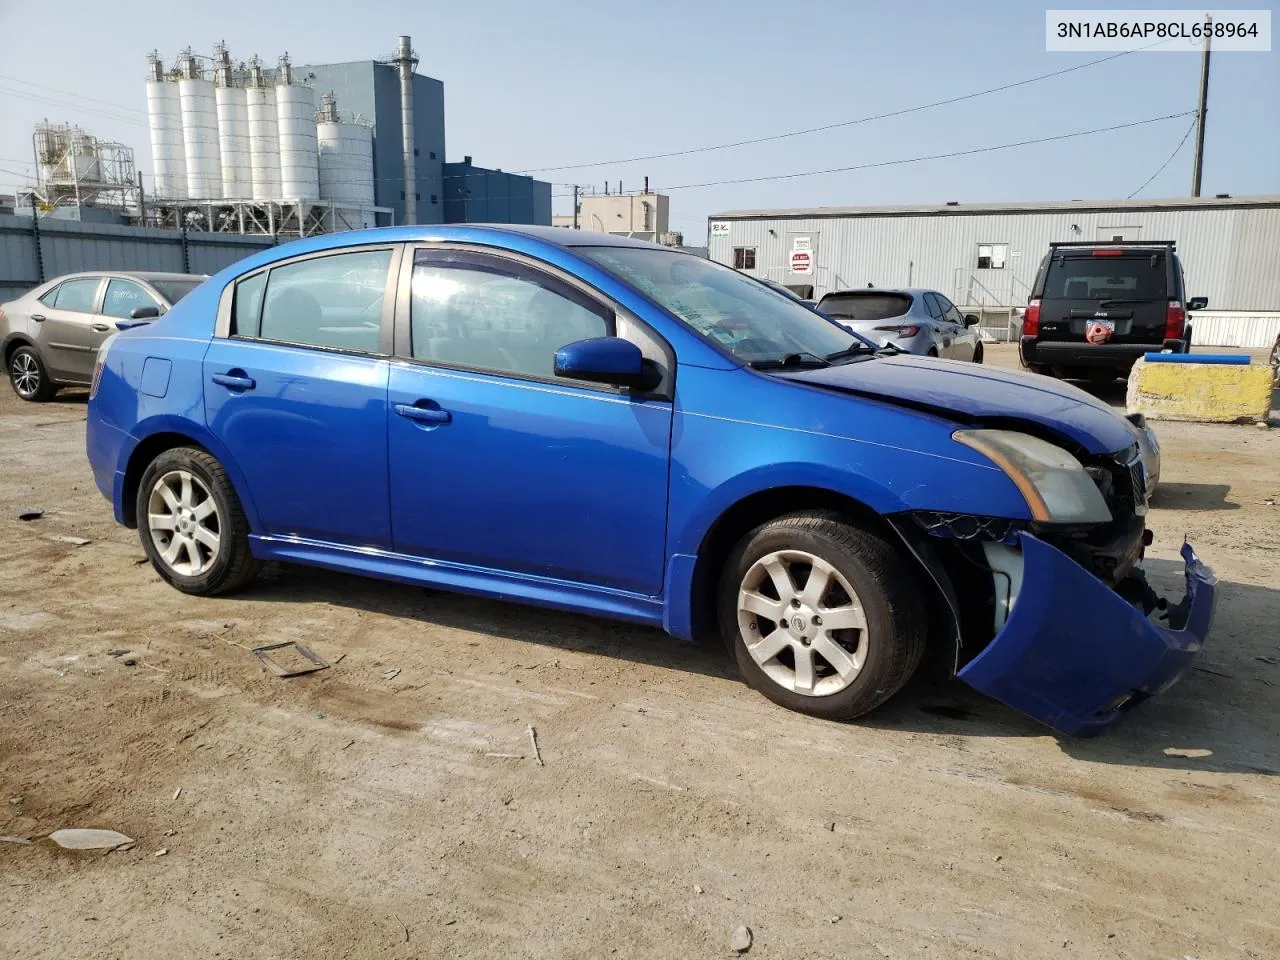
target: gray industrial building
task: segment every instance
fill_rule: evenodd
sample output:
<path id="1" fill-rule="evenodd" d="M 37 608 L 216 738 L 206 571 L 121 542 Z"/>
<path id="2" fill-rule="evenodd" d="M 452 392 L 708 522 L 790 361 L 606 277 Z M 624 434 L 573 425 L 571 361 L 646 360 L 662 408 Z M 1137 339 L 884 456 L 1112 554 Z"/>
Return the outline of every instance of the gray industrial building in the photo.
<path id="1" fill-rule="evenodd" d="M 490 222 L 550 225 L 551 221 L 551 184 L 528 177 L 476 166 L 469 155 L 462 162 L 446 163 L 444 84 L 439 80 L 414 72 L 412 76 L 413 155 L 417 222 L 423 224 Z M 297 67 L 299 77 L 312 83 L 318 93 L 333 93 L 343 114 L 354 113 L 373 123 L 373 151 L 375 204 L 392 210 L 395 224 L 406 223 L 405 147 L 403 133 L 400 71 L 395 63 L 373 60 Z"/>
<path id="2" fill-rule="evenodd" d="M 1196 340 L 1251 347 L 1246 340 L 1273 341 L 1280 326 L 1280 196 L 1261 196 L 1139 200 L 805 208 L 725 211 L 708 217 L 710 258 L 818 297 L 835 288 L 913 286 L 941 290 L 957 304 L 983 314 L 985 324 L 995 331 L 1010 324 L 1015 309 L 1025 304 L 1040 261 L 1051 241 L 1174 240 L 1184 268 L 1189 295 L 1209 297 L 1209 311 L 1197 315 Z"/>

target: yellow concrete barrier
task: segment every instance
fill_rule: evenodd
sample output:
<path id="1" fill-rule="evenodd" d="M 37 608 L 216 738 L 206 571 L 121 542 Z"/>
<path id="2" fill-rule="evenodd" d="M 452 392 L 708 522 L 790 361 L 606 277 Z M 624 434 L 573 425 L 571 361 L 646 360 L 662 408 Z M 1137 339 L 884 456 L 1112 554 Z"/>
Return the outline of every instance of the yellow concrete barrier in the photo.
<path id="1" fill-rule="evenodd" d="M 1134 364 L 1128 379 L 1126 402 L 1128 413 L 1141 413 L 1150 419 L 1229 423 L 1240 422 L 1266 422 L 1270 414 L 1272 395 L 1272 371 L 1269 366 L 1256 364 L 1243 365 L 1149 362 L 1141 358 Z"/>

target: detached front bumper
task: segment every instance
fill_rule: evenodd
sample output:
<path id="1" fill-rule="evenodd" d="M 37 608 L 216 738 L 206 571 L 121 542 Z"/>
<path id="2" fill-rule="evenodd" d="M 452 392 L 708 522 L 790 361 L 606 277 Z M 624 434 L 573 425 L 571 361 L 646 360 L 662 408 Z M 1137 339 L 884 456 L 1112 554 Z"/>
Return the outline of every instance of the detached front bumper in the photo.
<path id="1" fill-rule="evenodd" d="M 1170 628 L 1158 625 L 1097 578 L 1054 547 L 1025 532 L 1019 535 L 1023 558 L 1022 586 L 1005 625 L 989 645 L 959 672 L 959 677 L 976 689 L 1065 734 L 1083 737 L 1094 736 L 1115 726 L 1131 707 L 1169 688 L 1184 674 L 1208 637 L 1216 602 L 1217 580 L 1211 570 L 1200 562 L 1189 543 L 1182 547 L 1188 596 L 1182 604 L 1170 604 Z"/>

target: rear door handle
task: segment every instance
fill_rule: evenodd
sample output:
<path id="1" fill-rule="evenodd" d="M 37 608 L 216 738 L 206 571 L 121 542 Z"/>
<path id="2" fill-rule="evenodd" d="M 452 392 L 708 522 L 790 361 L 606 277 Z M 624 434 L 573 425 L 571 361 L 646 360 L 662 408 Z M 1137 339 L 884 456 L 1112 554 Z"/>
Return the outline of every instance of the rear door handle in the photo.
<path id="1" fill-rule="evenodd" d="M 92 326 L 92 330 L 96 332 L 106 332 L 110 330 L 110 328 L 107 324 L 101 323 L 93 323 Z"/>
<path id="2" fill-rule="evenodd" d="M 44 315 L 37 314 L 32 314 L 30 318 L 33 321 L 38 323 L 43 322 L 47 319 Z"/>
<path id="3" fill-rule="evenodd" d="M 405 404 L 395 404 L 395 410 L 398 415 L 418 422 L 436 424 L 447 423 L 451 421 L 451 415 L 448 411 L 443 409 Z"/>
<path id="4" fill-rule="evenodd" d="M 213 374 L 211 378 L 213 382 L 234 390 L 250 390 L 254 389 L 256 385 L 256 381 L 249 377 L 242 375 L 236 375 L 232 373 L 225 373 L 223 374 Z"/>

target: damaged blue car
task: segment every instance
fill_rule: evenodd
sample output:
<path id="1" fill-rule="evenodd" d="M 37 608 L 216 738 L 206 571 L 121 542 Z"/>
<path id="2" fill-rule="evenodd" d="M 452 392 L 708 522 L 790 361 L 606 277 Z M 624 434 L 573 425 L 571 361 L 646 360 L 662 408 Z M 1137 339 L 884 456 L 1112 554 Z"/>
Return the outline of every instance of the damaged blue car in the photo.
<path id="1" fill-rule="evenodd" d="M 863 716 L 899 692 L 927 657 L 939 657 L 967 684 L 1068 735 L 1095 735 L 1180 677 L 1210 631 L 1216 580 L 1185 545 L 1186 596 L 1166 603 L 1142 577 L 1148 490 L 1142 429 L 1083 392 L 1053 380 L 882 349 L 745 275 L 688 254 L 603 234 L 545 228 L 458 226 L 396 228 L 314 237 L 260 252 L 212 277 L 156 323 L 116 334 L 99 350 L 89 405 L 87 449 L 97 483 L 121 523 L 136 528 L 155 571 L 180 591 L 203 596 L 246 587 L 265 561 L 285 561 L 650 624 L 683 638 L 719 634 L 750 686 L 789 709 L 833 720 Z"/>

